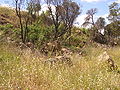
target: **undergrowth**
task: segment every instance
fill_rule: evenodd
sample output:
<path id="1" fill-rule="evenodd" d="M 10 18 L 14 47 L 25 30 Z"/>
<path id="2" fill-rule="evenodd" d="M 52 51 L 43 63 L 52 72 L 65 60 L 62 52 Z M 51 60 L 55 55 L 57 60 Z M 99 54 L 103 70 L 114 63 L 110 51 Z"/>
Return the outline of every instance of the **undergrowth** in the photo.
<path id="1" fill-rule="evenodd" d="M 68 67 L 65 65 L 56 66 L 50 67 L 52 68 L 43 65 L 42 62 L 46 57 L 42 57 L 42 55 L 37 56 L 26 49 L 27 50 L 20 50 L 20 49 L 9 44 L 3 43 L 5 44 L 0 44 L 0 90 L 120 90 L 120 74 L 119 74 L 115 72 L 110 72 L 108 71 L 106 63 L 98 63 L 97 56 L 99 56 L 104 50 L 101 48 L 88 47 L 86 50 L 87 54 L 88 55 L 84 56 L 83 57 L 74 53 L 71 57 L 74 65 L 72 67 Z M 108 50 L 107 51 L 111 57 L 115 60 L 115 62 L 118 66 L 119 70 L 120 68 L 120 47 L 116 47 Z"/>

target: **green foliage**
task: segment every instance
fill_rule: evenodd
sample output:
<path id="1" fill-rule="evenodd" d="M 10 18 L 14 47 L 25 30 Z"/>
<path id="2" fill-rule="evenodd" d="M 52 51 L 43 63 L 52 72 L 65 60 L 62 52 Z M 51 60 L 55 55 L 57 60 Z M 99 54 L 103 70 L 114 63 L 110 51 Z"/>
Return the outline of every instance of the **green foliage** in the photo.
<path id="1" fill-rule="evenodd" d="M 35 43 L 44 43 L 42 42 L 47 41 L 51 39 L 50 36 L 51 38 L 52 31 L 51 31 L 53 27 L 51 26 L 52 27 L 47 27 L 45 26 L 41 27 L 33 25 L 29 26 L 28 38 L 30 42 L 31 41 Z"/>
<path id="2" fill-rule="evenodd" d="M 8 34 L 12 32 L 13 26 L 14 25 L 8 24 L 4 25 L 0 25 L 0 35 Z"/>
<path id="3" fill-rule="evenodd" d="M 28 4 L 27 10 L 28 10 L 30 14 L 36 14 L 36 12 L 39 12 L 41 8 L 41 6 L 39 0 L 37 1 L 39 2 L 34 1 L 30 1 Z"/>
<path id="4" fill-rule="evenodd" d="M 85 36 L 80 36 L 76 35 L 78 36 L 71 36 L 71 45 L 77 47 L 83 47 L 87 41 L 87 37 Z"/>
<path id="5" fill-rule="evenodd" d="M 96 22 L 95 24 L 98 30 L 99 29 L 103 29 L 105 25 L 105 18 L 101 17 L 99 17 Z"/>
<path id="6" fill-rule="evenodd" d="M 13 28 L 13 25 L 9 24 L 5 24 L 7 25 L 0 25 L 0 30 L 5 31 L 7 31 Z"/>
<path id="7" fill-rule="evenodd" d="M 72 35 L 68 38 L 70 38 L 70 45 L 75 48 L 75 47 L 78 48 L 78 47 L 81 48 L 85 45 L 86 45 L 86 44 L 89 39 L 89 30 L 84 28 L 80 28 L 74 27 L 72 30 Z M 68 42 L 69 44 L 69 39 L 67 39 L 66 42 L 66 46 L 70 46 L 69 45 Z"/>
<path id="8" fill-rule="evenodd" d="M 90 33 L 89 29 L 83 28 L 81 28 L 81 30 L 83 33 L 84 34 L 88 35 L 88 37 Z"/>
<path id="9" fill-rule="evenodd" d="M 110 43 L 114 43 L 115 39 L 116 38 L 120 36 L 120 20 L 119 22 L 120 18 L 119 19 L 120 15 L 120 8 L 118 3 L 114 2 L 109 6 L 109 11 L 108 20 L 112 22 L 106 26 L 105 29 L 105 36 L 109 44 Z"/>
<path id="10" fill-rule="evenodd" d="M 120 25 L 119 27 L 120 23 L 118 20 L 117 22 L 113 22 L 109 24 L 105 27 L 105 36 L 108 41 L 108 45 L 109 44 L 115 43 L 113 42 L 119 43 L 119 40 L 120 38 L 119 39 L 120 33 Z M 120 45 L 120 44 L 119 44 L 119 45 Z"/>
<path id="11" fill-rule="evenodd" d="M 37 24 L 41 25 L 41 26 L 45 25 L 43 26 L 51 26 L 53 23 L 52 19 L 49 17 L 49 12 L 47 11 L 44 13 L 43 11 L 42 13 L 38 18 Z"/>
<path id="12" fill-rule="evenodd" d="M 118 20 L 118 22 L 114 22 L 109 24 L 105 27 L 105 34 L 111 37 L 116 37 L 120 36 L 120 25 L 119 27 L 120 23 Z"/>
<path id="13" fill-rule="evenodd" d="M 17 28 L 13 29 L 13 31 L 16 35 L 20 35 L 20 28 Z"/>
<path id="14" fill-rule="evenodd" d="M 120 20 L 119 16 L 120 18 L 120 7 L 118 3 L 114 2 L 109 6 L 109 11 L 110 13 L 108 17 L 108 21 L 109 20 L 113 22 L 118 21 Z"/>

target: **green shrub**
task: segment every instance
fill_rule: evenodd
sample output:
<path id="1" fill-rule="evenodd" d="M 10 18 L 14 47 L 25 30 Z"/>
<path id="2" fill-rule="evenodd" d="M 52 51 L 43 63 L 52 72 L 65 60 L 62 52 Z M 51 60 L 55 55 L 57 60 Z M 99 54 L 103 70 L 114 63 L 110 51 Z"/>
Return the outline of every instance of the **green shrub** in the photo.
<path id="1" fill-rule="evenodd" d="M 13 28 L 13 25 L 11 24 L 7 24 L 5 25 L 0 25 L 0 30 L 4 31 L 5 32 L 6 32 Z"/>
<path id="2" fill-rule="evenodd" d="M 68 46 L 70 45 L 75 48 L 76 46 L 77 48 L 80 47 L 81 48 L 85 45 L 89 38 L 89 33 L 88 29 L 82 28 L 78 28 L 74 27 L 72 30 L 72 34 L 70 38 L 70 44 L 67 43 L 69 43 L 69 39 L 67 40 L 65 45 Z"/>
<path id="3" fill-rule="evenodd" d="M 44 41 L 50 40 L 52 35 L 52 28 L 54 27 L 50 26 L 52 27 L 46 26 L 47 27 L 43 26 L 43 27 L 31 25 L 32 26 L 29 26 L 28 38 L 30 42 L 31 41 L 35 43 L 42 43 Z"/>

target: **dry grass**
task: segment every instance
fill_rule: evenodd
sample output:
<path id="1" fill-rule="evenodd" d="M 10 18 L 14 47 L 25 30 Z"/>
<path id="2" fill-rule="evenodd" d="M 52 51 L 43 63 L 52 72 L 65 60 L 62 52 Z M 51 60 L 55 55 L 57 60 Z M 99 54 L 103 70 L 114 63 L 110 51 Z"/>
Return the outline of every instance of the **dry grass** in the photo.
<path id="1" fill-rule="evenodd" d="M 75 54 L 71 57 L 74 64 L 74 66 L 73 67 L 69 67 L 65 65 L 55 66 L 51 67 L 53 68 L 46 67 L 40 62 L 46 57 L 38 56 L 38 57 L 33 54 L 28 50 L 20 51 L 20 49 L 7 44 L 1 44 L 0 47 L 0 90 L 120 90 L 120 74 L 119 74 L 115 72 L 110 72 L 106 69 L 108 69 L 106 63 L 98 63 L 97 56 L 105 50 L 101 48 L 95 48 L 89 47 L 91 48 L 86 48 L 87 56 L 82 57 L 76 54 Z M 117 48 L 114 48 L 107 50 L 110 55 L 115 61 L 119 68 L 120 70 L 120 47 L 115 47 Z"/>
<path id="2" fill-rule="evenodd" d="M 1 23 L 4 19 L 4 21 L 9 23 L 13 25 L 17 25 L 18 23 L 18 18 L 16 16 L 15 10 L 11 8 L 5 7 L 1 7 L 0 5 L 0 19 Z M 3 23 L 4 23 L 4 22 L 3 21 Z M 5 24 L 6 24 L 6 23 L 5 22 Z"/>

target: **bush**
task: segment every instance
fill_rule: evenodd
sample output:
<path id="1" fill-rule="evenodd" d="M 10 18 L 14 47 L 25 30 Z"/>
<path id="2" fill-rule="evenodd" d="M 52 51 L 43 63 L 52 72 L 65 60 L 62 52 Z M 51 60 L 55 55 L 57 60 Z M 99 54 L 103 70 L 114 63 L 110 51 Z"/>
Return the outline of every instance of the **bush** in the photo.
<path id="1" fill-rule="evenodd" d="M 11 31 L 9 30 L 13 28 L 13 25 L 11 24 L 7 24 L 5 25 L 0 25 L 0 30 L 4 31 L 5 32 Z"/>
<path id="2" fill-rule="evenodd" d="M 32 43 L 36 43 L 37 45 L 37 43 L 41 44 L 45 41 L 47 41 L 51 39 L 52 33 L 52 28 L 54 27 L 50 26 L 52 27 L 47 26 L 45 27 L 46 26 L 41 27 L 32 25 L 28 27 L 30 28 L 27 30 L 29 30 L 28 33 L 28 40 L 34 42 Z"/>
<path id="3" fill-rule="evenodd" d="M 72 29 L 72 34 L 70 38 L 70 43 L 72 47 L 79 47 L 82 48 L 86 43 L 88 41 L 89 38 L 89 32 L 88 32 L 88 29 L 84 29 L 84 28 L 76 28 L 75 26 L 74 28 Z M 66 45 L 69 46 L 68 42 L 69 43 L 69 40 L 66 41 Z M 67 44 L 68 44 L 68 45 Z"/>

